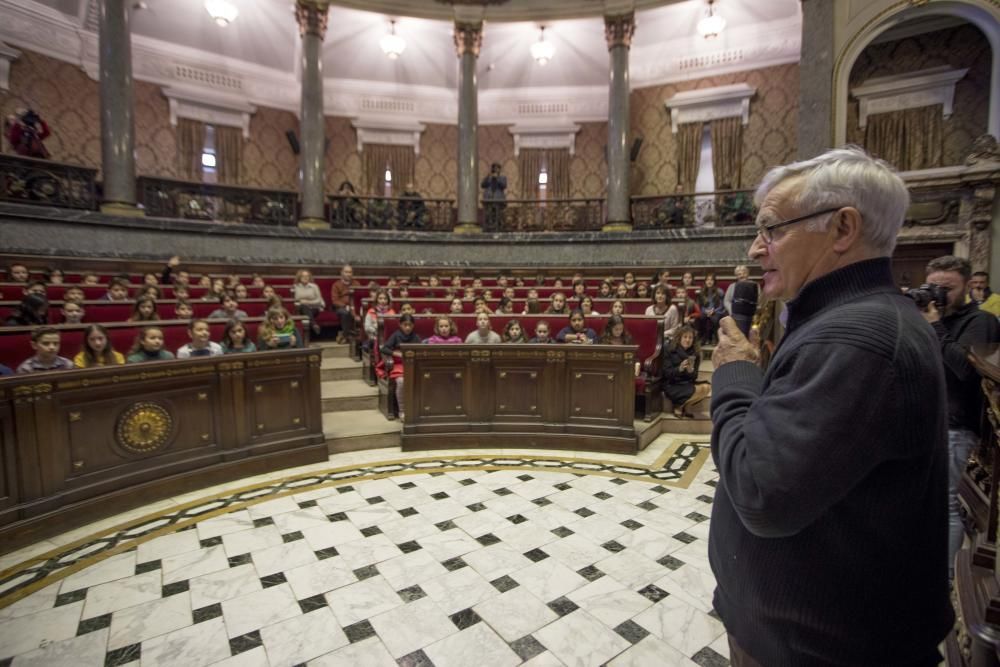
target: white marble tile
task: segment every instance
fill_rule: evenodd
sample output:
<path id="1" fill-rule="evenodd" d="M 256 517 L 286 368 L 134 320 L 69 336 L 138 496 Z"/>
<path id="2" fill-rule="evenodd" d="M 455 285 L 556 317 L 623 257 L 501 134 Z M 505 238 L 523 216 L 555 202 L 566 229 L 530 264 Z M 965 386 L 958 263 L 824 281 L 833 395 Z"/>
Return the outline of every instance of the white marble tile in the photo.
<path id="1" fill-rule="evenodd" d="M 649 635 L 636 644 L 613 659 L 608 663 L 609 667 L 647 667 L 652 664 L 661 667 L 696 667 L 696 664 L 681 653 L 660 639 L 652 635 Z"/>
<path id="2" fill-rule="evenodd" d="M 332 514 L 346 511 L 361 507 L 367 507 L 369 503 L 356 491 L 350 491 L 345 493 L 339 493 L 325 497 L 317 501 L 317 507 L 322 510 L 325 514 Z"/>
<path id="3" fill-rule="evenodd" d="M 366 499 L 378 496 L 384 497 L 401 491 L 397 483 L 392 478 L 385 478 L 383 479 L 378 479 L 356 484 L 355 488 L 359 494 Z"/>
<path id="4" fill-rule="evenodd" d="M 59 593 L 65 593 L 135 575 L 136 552 L 126 552 L 108 558 L 73 574 L 63 580 Z"/>
<path id="5" fill-rule="evenodd" d="M 275 525 L 266 525 L 260 527 L 228 534 L 221 537 L 227 557 L 231 557 L 282 544 L 283 540 L 280 532 Z"/>
<path id="6" fill-rule="evenodd" d="M 425 648 L 424 652 L 436 667 L 466 667 L 470 665 L 488 665 L 492 667 L 512 667 L 521 663 L 521 659 L 510 648 L 486 623 L 479 623 L 451 635 Z"/>
<path id="7" fill-rule="evenodd" d="M 343 587 L 339 588 L 325 595 L 328 604 L 341 626 L 345 627 L 397 607 L 403 604 L 401 599 L 383 577 L 377 576 Z"/>
<path id="8" fill-rule="evenodd" d="M 586 493 L 577 488 L 570 488 L 551 495 L 547 497 L 550 501 L 570 511 L 574 511 L 594 503 L 595 499 L 592 494 Z"/>
<path id="9" fill-rule="evenodd" d="M 329 522 L 324 526 L 319 526 L 303 530 L 302 533 L 309 546 L 315 551 L 332 547 L 337 547 L 348 542 L 365 538 L 359 529 L 348 521 L 339 521 L 335 522 Z"/>
<path id="10" fill-rule="evenodd" d="M 535 637 L 558 658 L 567 665 L 594 666 L 602 665 L 613 657 L 629 648 L 632 644 L 582 609 L 573 612 L 542 628 L 535 633 Z"/>
<path id="11" fill-rule="evenodd" d="M 504 542 L 522 553 L 545 545 L 558 539 L 558 537 L 548 529 L 526 521 L 516 524 L 508 522 L 508 525 L 497 529 L 494 534 Z"/>
<path id="12" fill-rule="evenodd" d="M 333 557 L 283 571 L 297 599 L 301 600 L 322 593 L 327 593 L 341 587 L 354 583 L 357 579 L 352 570 L 340 557 Z"/>
<path id="13" fill-rule="evenodd" d="M 377 615 L 370 619 L 371 624 L 385 645 L 391 655 L 397 659 L 412 652 L 458 632 L 457 628 L 451 621 L 431 599 L 423 598 Z"/>
<path id="14" fill-rule="evenodd" d="M 250 552 L 254 566 L 259 576 L 263 577 L 292 568 L 316 562 L 318 558 L 310 547 L 303 539 Z"/>
<path id="15" fill-rule="evenodd" d="M 331 523 L 324 512 L 317 507 L 311 507 L 304 509 L 298 509 L 284 513 L 275 515 L 272 518 L 275 524 L 283 535 L 296 531 L 302 531 L 309 528 L 321 527 Z"/>
<path id="16" fill-rule="evenodd" d="M 684 543 L 667 536 L 659 531 L 647 526 L 634 530 L 630 530 L 614 539 L 630 552 L 638 553 L 652 560 L 656 560 L 684 546 Z"/>
<path id="17" fill-rule="evenodd" d="M 551 652 L 547 650 L 525 662 L 522 663 L 522 667 L 565 667 L 563 663 L 554 656 Z"/>
<path id="18" fill-rule="evenodd" d="M 268 517 L 272 517 L 279 514 L 296 511 L 300 509 L 297 503 L 292 496 L 286 496 L 274 500 L 266 501 L 249 506 L 247 510 L 251 519 L 256 519 Z"/>
<path id="19" fill-rule="evenodd" d="M 685 655 L 690 657 L 716 639 L 725 632 L 724 626 L 714 618 L 690 605 L 676 596 L 670 595 L 643 612 L 634 617 L 635 622 Z"/>
<path id="20" fill-rule="evenodd" d="M 563 527 L 580 519 L 579 515 L 557 505 L 552 504 L 547 506 L 530 510 L 532 511 L 521 513 L 533 525 L 549 530 L 560 527 Z"/>
<path id="21" fill-rule="evenodd" d="M 214 663 L 213 667 L 270 667 L 267 657 L 266 651 L 262 645 L 255 648 L 241 653 L 221 661 Z"/>
<path id="22" fill-rule="evenodd" d="M 197 524 L 197 531 L 199 539 L 207 539 L 253 528 L 253 522 L 249 515 L 248 511 L 244 509 L 232 512 L 202 521 Z"/>
<path id="23" fill-rule="evenodd" d="M 75 636 L 85 602 L 80 601 L 66 605 L 11 619 L 0 625 L 0 659 L 17 655 L 43 647 L 51 643 L 69 639 Z"/>
<path id="24" fill-rule="evenodd" d="M 477 538 L 511 524 L 505 517 L 489 510 L 481 510 L 481 511 L 461 516 L 453 520 L 454 524 L 474 538 Z"/>
<path id="25" fill-rule="evenodd" d="M 162 590 L 162 579 L 160 570 L 155 570 L 91 587 L 87 592 L 82 618 L 91 618 L 146 602 L 160 599 Z"/>
<path id="26" fill-rule="evenodd" d="M 462 558 L 481 575 L 489 581 L 531 565 L 532 561 L 523 556 L 522 553 L 502 543 L 497 543 L 467 554 Z"/>
<path id="27" fill-rule="evenodd" d="M 688 564 L 698 568 L 707 573 L 712 572 L 708 556 L 708 546 L 706 541 L 702 540 L 697 540 L 671 553 L 671 555 Z"/>
<path id="28" fill-rule="evenodd" d="M 252 564 L 248 563 L 240 566 L 218 571 L 189 579 L 189 586 L 192 602 L 192 608 L 196 609 L 253 593 L 262 589 L 259 577 Z"/>
<path id="29" fill-rule="evenodd" d="M 341 648 L 312 660 L 308 663 L 310 667 L 398 667 L 397 663 L 390 654 L 378 637 L 374 636 L 361 641 Z"/>
<path id="30" fill-rule="evenodd" d="M 400 489 L 396 492 L 390 495 L 385 496 L 386 503 L 391 507 L 397 511 L 405 508 L 418 508 L 429 503 L 436 502 L 428 492 L 418 488 Z"/>
<path id="31" fill-rule="evenodd" d="M 708 613 L 714 608 L 712 602 L 717 582 L 711 573 L 689 565 L 684 565 L 676 570 L 667 572 L 665 576 L 653 582 L 659 587 L 672 595 L 676 595 L 703 612 Z"/>
<path id="32" fill-rule="evenodd" d="M 711 643 L 709 647 L 727 659 L 731 659 L 729 642 L 727 633 L 724 633 Z M 942 666 L 947 667 L 946 663 L 942 663 Z"/>
<path id="33" fill-rule="evenodd" d="M 557 614 L 524 588 L 519 586 L 500 595 L 491 598 L 474 606 L 474 611 L 490 625 L 505 641 L 510 642 L 534 632 L 558 618 Z"/>
<path id="34" fill-rule="evenodd" d="M 212 664 L 230 657 L 230 648 L 223 617 L 218 617 L 206 621 L 148 639 L 142 643 L 142 663 L 152 665 L 183 665 L 187 667 L 200 667 Z"/>
<path id="35" fill-rule="evenodd" d="M 402 553 L 389 538 L 382 534 L 377 534 L 370 537 L 346 543 L 337 547 L 341 556 L 352 569 L 356 569 L 372 564 L 376 564 L 397 556 Z"/>
<path id="36" fill-rule="evenodd" d="M 394 558 L 378 563 L 378 570 L 390 585 L 397 591 L 445 574 L 447 570 L 426 550 L 423 549 L 403 554 Z"/>
<path id="37" fill-rule="evenodd" d="M 384 503 L 376 505 L 368 505 L 366 502 L 363 507 L 359 507 L 347 511 L 346 513 L 350 521 L 358 528 L 364 528 L 381 524 L 399 517 L 399 513 Z"/>
<path id="38" fill-rule="evenodd" d="M 570 593 L 566 596 L 576 604 L 609 627 L 613 628 L 648 608 L 653 604 L 649 599 L 627 588 L 611 576 L 604 576 Z"/>
<path id="39" fill-rule="evenodd" d="M 544 480 L 535 479 L 509 488 L 510 490 L 517 495 L 529 501 L 548 496 L 560 492 L 554 486 L 553 482 Z"/>
<path id="40" fill-rule="evenodd" d="M 193 529 L 164 535 L 139 545 L 137 549 L 137 563 L 143 563 L 201 549 L 197 533 Z"/>
<path id="41" fill-rule="evenodd" d="M 436 534 L 442 532 L 430 520 L 420 515 L 414 515 L 407 517 L 402 517 L 379 525 L 383 533 L 393 542 L 397 544 Z"/>
<path id="42" fill-rule="evenodd" d="M 618 485 L 613 495 L 617 498 L 636 505 L 640 504 L 648 500 L 654 501 L 662 495 L 652 490 L 655 485 L 644 482 L 629 481 L 623 485 Z"/>
<path id="43" fill-rule="evenodd" d="M 422 505 L 416 508 L 421 517 L 434 524 L 454 519 L 471 513 L 465 504 L 460 503 L 452 498 L 447 498 Z"/>
<path id="44" fill-rule="evenodd" d="M 272 624 L 301 614 L 301 610 L 289 584 L 284 583 L 222 602 L 222 609 L 229 638 L 236 637 Z"/>
<path id="45" fill-rule="evenodd" d="M 431 477 L 423 478 L 415 481 L 421 489 L 430 494 L 436 493 L 444 491 L 451 495 L 451 491 L 463 488 L 459 482 L 453 478 L 447 475 Z"/>
<path id="46" fill-rule="evenodd" d="M 568 528 L 598 544 L 602 544 L 608 541 L 613 540 L 630 530 L 617 522 L 597 514 L 576 521 L 568 525 Z"/>
<path id="47" fill-rule="evenodd" d="M 188 552 L 162 559 L 161 566 L 164 585 L 229 568 L 227 557 L 223 545 L 201 549 L 197 551 Z"/>
<path id="48" fill-rule="evenodd" d="M 310 660 L 348 644 L 348 639 L 337 623 L 330 608 L 320 608 L 309 613 L 294 617 L 263 628 L 259 631 L 272 667 L 289 667 Z"/>
<path id="49" fill-rule="evenodd" d="M 10 619 L 35 613 L 53 608 L 62 582 L 56 582 L 37 591 L 0 610 L 0 622 Z"/>
<path id="50" fill-rule="evenodd" d="M 50 642 L 39 648 L 19 655 L 12 661 L 12 667 L 104 667 L 109 628 L 103 628 L 80 636 L 58 641 Z M 6 652 L 0 649 L 0 653 Z"/>
<path id="51" fill-rule="evenodd" d="M 654 561 L 638 553 L 625 550 L 612 555 L 594 564 L 598 569 L 613 577 L 632 590 L 638 590 L 662 577 L 667 571 L 665 567 Z"/>
<path id="52" fill-rule="evenodd" d="M 595 500 L 592 504 L 588 505 L 588 509 L 615 522 L 621 522 L 638 517 L 645 513 L 642 509 L 637 507 L 633 504 L 617 498 L 611 498 L 604 500 Z"/>
<path id="53" fill-rule="evenodd" d="M 543 602 L 550 602 L 588 584 L 587 580 L 557 560 L 551 557 L 540 561 L 520 570 L 513 572 L 510 576 Z"/>
<path id="54" fill-rule="evenodd" d="M 420 537 L 417 542 L 438 561 L 442 562 L 482 548 L 481 544 L 472 538 L 462 530 L 453 530 L 440 531 L 435 529 L 434 533 L 424 537 Z"/>
<path id="55" fill-rule="evenodd" d="M 186 591 L 169 597 L 141 604 L 113 613 L 107 650 L 112 650 L 148 639 L 192 624 L 192 612 L 190 594 Z"/>
<path id="56" fill-rule="evenodd" d="M 613 484 L 610 477 L 599 476 L 595 475 L 584 475 L 568 482 L 572 488 L 576 490 L 591 496 L 596 493 L 603 492 L 613 493 L 617 489 L 617 485 Z"/>
<path id="57" fill-rule="evenodd" d="M 301 503 L 328 497 L 338 493 L 337 488 L 333 486 L 327 486 L 315 489 L 294 494 L 291 498 L 297 503 Z"/>
<path id="58" fill-rule="evenodd" d="M 437 603 L 444 613 L 450 615 L 474 606 L 479 603 L 499 595 L 499 591 L 471 567 L 465 567 L 420 583 L 421 587 L 429 597 Z"/>
<path id="59" fill-rule="evenodd" d="M 544 551 L 553 557 L 559 560 L 575 571 L 581 569 L 607 557 L 609 552 L 590 540 L 579 535 L 574 534 L 545 545 Z"/>
<path id="60" fill-rule="evenodd" d="M 668 536 L 686 531 L 697 522 L 679 516 L 660 507 L 660 509 L 652 510 L 643 515 L 641 522 L 645 525 L 653 528 Z"/>
<path id="61" fill-rule="evenodd" d="M 3 571 L 55 549 L 58 545 L 54 542 L 50 540 L 44 540 L 0 556 L 0 571 Z"/>
<path id="62" fill-rule="evenodd" d="M 490 510 L 504 517 L 506 517 L 516 514 L 522 514 L 537 508 L 537 506 L 529 501 L 511 493 L 510 495 L 498 496 L 491 500 L 484 501 L 483 504 Z"/>

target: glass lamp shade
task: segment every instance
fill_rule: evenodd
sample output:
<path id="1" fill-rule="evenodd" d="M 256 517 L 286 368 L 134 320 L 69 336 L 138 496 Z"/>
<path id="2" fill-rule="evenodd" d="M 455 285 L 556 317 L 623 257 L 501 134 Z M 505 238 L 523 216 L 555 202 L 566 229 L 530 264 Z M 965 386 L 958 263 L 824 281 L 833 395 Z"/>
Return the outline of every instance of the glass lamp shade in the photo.
<path id="1" fill-rule="evenodd" d="M 709 15 L 705 17 L 698 22 L 697 27 L 699 34 L 706 39 L 712 39 L 718 36 L 724 29 L 726 24 L 725 19 L 720 15 L 713 12 L 710 6 Z"/>
<path id="2" fill-rule="evenodd" d="M 224 27 L 236 19 L 238 15 L 238 9 L 233 5 L 225 0 L 205 0 L 204 6 L 206 10 L 213 19 L 219 26 Z"/>
<path id="3" fill-rule="evenodd" d="M 402 54 L 406 47 L 406 43 L 404 39 L 393 32 L 382 37 L 380 41 L 380 46 L 384 53 L 391 59 L 395 60 Z"/>
<path id="4" fill-rule="evenodd" d="M 544 41 L 544 33 L 542 38 L 531 46 L 531 54 L 533 58 L 540 66 L 544 66 L 552 59 L 555 50 L 553 44 L 550 42 Z"/>

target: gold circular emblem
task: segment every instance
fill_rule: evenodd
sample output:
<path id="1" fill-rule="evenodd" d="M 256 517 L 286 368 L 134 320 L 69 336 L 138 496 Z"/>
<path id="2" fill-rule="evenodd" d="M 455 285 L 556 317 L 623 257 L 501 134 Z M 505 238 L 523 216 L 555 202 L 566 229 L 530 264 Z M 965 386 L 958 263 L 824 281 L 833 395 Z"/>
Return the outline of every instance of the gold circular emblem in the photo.
<path id="1" fill-rule="evenodd" d="M 151 402 L 138 402 L 127 409 L 119 418 L 116 429 L 116 436 L 118 444 L 128 451 L 135 453 L 147 453 L 159 449 L 167 442 L 172 426 L 172 418 L 168 411 L 160 404 Z"/>

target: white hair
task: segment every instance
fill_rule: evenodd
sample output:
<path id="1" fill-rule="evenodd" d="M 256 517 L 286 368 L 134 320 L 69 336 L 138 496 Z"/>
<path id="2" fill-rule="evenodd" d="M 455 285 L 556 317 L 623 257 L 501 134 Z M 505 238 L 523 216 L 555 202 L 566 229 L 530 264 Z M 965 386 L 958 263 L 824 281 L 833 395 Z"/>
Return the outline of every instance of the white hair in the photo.
<path id="1" fill-rule="evenodd" d="M 852 206 L 860 212 L 863 221 L 862 240 L 873 250 L 883 255 L 892 255 L 909 203 L 909 192 L 904 182 L 887 162 L 872 157 L 856 145 L 843 148 L 830 150 L 814 158 L 774 168 L 767 173 L 758 187 L 753 200 L 758 206 L 772 189 L 787 179 L 802 177 L 803 183 L 792 203 L 802 213 L 838 206 Z M 810 223 L 810 228 L 816 231 L 824 230 L 832 216 L 827 216 Z"/>

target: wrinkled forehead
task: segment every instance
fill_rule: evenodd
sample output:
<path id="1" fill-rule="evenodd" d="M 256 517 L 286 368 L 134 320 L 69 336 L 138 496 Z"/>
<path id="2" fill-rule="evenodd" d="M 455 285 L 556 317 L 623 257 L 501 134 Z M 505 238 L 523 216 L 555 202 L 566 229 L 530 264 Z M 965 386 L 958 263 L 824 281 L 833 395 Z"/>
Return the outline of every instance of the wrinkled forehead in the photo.
<path id="1" fill-rule="evenodd" d="M 795 176 L 782 181 L 769 191 L 765 197 L 760 201 L 759 210 L 757 219 L 759 223 L 775 222 L 793 217 L 798 213 L 798 198 L 805 184 L 805 176 Z"/>

